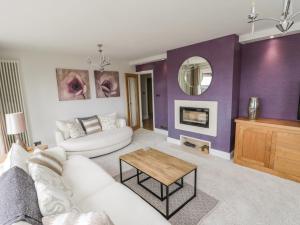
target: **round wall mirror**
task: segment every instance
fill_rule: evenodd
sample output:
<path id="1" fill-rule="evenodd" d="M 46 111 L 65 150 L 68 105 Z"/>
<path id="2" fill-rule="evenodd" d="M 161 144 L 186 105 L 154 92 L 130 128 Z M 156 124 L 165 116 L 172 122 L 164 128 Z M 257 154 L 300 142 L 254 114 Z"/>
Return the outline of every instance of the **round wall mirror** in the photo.
<path id="1" fill-rule="evenodd" d="M 200 95 L 206 91 L 210 85 L 212 80 L 212 70 L 211 66 L 208 61 L 204 58 L 196 56 L 194 57 L 188 58 L 188 59 L 184 61 L 179 70 L 178 77 L 178 82 L 180 87 L 186 94 L 191 95 Z"/>

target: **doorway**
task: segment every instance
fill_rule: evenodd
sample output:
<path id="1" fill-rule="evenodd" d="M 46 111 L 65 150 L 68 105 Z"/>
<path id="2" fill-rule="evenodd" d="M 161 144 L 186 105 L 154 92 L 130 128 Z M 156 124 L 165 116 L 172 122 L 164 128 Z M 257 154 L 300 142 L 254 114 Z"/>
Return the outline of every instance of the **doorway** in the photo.
<path id="1" fill-rule="evenodd" d="M 138 75 L 136 74 L 125 74 L 126 87 L 127 97 L 128 125 L 134 130 L 140 128 L 140 116 L 139 95 L 139 82 Z"/>
<path id="2" fill-rule="evenodd" d="M 140 91 L 141 89 L 140 95 L 140 99 L 141 105 L 140 103 L 141 119 L 141 127 L 145 129 L 153 131 L 154 129 L 154 112 L 153 107 L 154 109 L 153 99 L 154 101 L 153 94 L 153 74 L 154 73 L 145 71 L 146 72 L 143 72 L 139 73 L 140 77 Z"/>

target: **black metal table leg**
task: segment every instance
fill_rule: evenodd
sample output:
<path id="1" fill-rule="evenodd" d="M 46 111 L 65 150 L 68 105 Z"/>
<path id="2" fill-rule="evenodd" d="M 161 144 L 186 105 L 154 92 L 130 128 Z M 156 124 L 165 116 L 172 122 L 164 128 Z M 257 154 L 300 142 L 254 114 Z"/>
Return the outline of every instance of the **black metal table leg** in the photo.
<path id="1" fill-rule="evenodd" d="M 169 219 L 169 186 L 166 186 L 166 218 Z"/>
<path id="2" fill-rule="evenodd" d="M 120 182 L 123 183 L 122 170 L 122 161 L 123 160 L 119 159 L 120 173 Z"/>
<path id="3" fill-rule="evenodd" d="M 136 172 L 137 170 L 137 182 L 139 185 L 140 181 L 139 177 L 140 179 L 139 174 L 139 170 L 137 168 Z"/>
<path id="4" fill-rule="evenodd" d="M 194 197 L 196 197 L 197 193 L 197 167 L 194 172 Z"/>
<path id="5" fill-rule="evenodd" d="M 163 200 L 163 185 L 164 184 L 160 183 L 161 195 L 161 199 L 159 200 Z"/>

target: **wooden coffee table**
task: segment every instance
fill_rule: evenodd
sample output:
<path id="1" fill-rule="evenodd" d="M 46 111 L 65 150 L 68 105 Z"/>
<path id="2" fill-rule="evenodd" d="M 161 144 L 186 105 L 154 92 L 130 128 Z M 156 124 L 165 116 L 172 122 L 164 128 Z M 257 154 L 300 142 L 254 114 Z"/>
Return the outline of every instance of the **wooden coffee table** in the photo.
<path id="1" fill-rule="evenodd" d="M 144 188 L 162 201 L 166 200 L 166 212 L 165 214 L 159 210 L 149 202 L 141 196 L 143 199 L 168 219 L 174 215 L 187 204 L 191 200 L 196 197 L 197 187 L 197 166 L 185 161 L 161 152 L 155 149 L 145 150 L 141 149 L 130 153 L 120 156 L 119 160 L 120 166 L 120 179 L 121 183 L 125 185 L 133 191 L 136 192 L 125 183 L 132 178 L 137 177 L 138 184 Z M 180 189 L 184 187 L 184 177 L 194 171 L 194 192 L 192 196 L 188 198 L 185 202 L 172 212 L 170 212 L 169 205 L 169 197 Z M 142 183 L 151 178 L 155 180 L 160 183 L 160 195 L 158 195 L 144 185 Z M 122 161 L 128 164 L 136 169 L 136 174 L 128 178 L 123 179 L 122 168 Z M 169 187 L 175 183 L 178 187 L 170 193 Z M 147 177 L 141 180 L 139 176 L 144 173 Z M 164 186 L 166 190 L 166 194 L 164 196 Z"/>

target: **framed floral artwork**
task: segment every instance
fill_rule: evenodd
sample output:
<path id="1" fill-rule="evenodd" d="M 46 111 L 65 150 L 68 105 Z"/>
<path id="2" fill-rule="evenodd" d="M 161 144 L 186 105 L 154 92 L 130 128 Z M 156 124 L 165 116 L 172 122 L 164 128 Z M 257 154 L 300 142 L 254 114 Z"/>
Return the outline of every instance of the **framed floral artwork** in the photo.
<path id="1" fill-rule="evenodd" d="M 119 76 L 119 72 L 113 71 L 102 71 L 104 72 L 98 71 L 94 71 L 95 78 L 96 96 L 98 98 L 116 97 L 120 97 L 120 91 Z"/>
<path id="2" fill-rule="evenodd" d="M 89 74 L 88 70 L 80 70 L 66 69 L 62 69 L 58 68 L 57 70 L 56 68 L 56 76 L 57 80 L 58 90 L 59 101 L 78 100 L 90 99 L 90 93 Z"/>

